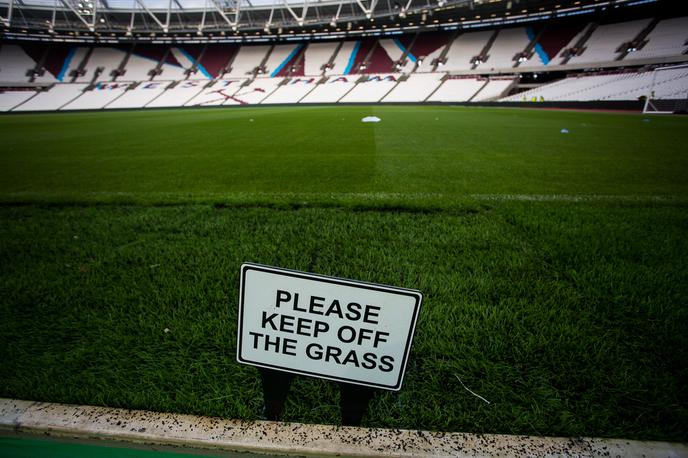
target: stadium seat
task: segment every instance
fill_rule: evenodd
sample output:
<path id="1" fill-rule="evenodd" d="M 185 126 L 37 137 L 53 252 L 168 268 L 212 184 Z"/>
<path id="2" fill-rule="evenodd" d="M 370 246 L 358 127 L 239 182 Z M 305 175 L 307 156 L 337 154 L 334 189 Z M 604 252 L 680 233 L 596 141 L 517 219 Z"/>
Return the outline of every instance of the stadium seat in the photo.
<path id="1" fill-rule="evenodd" d="M 67 104 L 81 95 L 83 91 L 88 85 L 84 83 L 66 83 L 62 84 L 56 84 L 47 91 L 39 93 L 18 107 L 16 107 L 11 111 L 54 111 L 59 109 Z"/>
<path id="2" fill-rule="evenodd" d="M 378 75 L 372 75 L 364 76 L 353 89 L 340 99 L 340 103 L 360 103 L 367 102 L 371 103 L 378 102 L 388 93 L 392 90 L 397 83 L 398 79 L 398 75 L 388 74 L 382 74 Z"/>
<path id="3" fill-rule="evenodd" d="M 420 74 L 411 74 L 407 80 L 399 82 L 392 90 L 381 102 L 423 102 L 442 82 L 443 75 L 435 73 L 422 73 Z"/>
<path id="4" fill-rule="evenodd" d="M 299 102 L 301 103 L 335 103 L 355 87 L 357 76 L 350 76 L 340 75 L 338 76 L 331 76 L 323 83 L 318 85 Z"/>

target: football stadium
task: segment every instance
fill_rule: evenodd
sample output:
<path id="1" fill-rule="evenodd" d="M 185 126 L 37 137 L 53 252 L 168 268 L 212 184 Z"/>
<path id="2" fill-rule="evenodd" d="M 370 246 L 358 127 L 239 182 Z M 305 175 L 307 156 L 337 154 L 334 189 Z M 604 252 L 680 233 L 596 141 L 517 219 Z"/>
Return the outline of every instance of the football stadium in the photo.
<path id="1" fill-rule="evenodd" d="M 688 3 L 663 0 L 0 0 L 0 457 L 123 457 L 288 455 L 295 456 L 688 456 L 688 116 Z"/>

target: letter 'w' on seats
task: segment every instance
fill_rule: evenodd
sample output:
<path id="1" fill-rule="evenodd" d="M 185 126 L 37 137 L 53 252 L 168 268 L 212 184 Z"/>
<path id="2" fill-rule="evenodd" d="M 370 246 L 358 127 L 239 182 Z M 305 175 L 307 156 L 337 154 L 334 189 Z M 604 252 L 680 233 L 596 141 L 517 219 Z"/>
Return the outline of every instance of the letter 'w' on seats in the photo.
<path id="1" fill-rule="evenodd" d="M 242 363 L 268 369 L 321 378 L 346 383 L 396 391 L 401 388 L 423 295 L 417 290 L 375 284 L 255 264 L 247 263 L 241 266 L 237 345 L 237 360 Z"/>

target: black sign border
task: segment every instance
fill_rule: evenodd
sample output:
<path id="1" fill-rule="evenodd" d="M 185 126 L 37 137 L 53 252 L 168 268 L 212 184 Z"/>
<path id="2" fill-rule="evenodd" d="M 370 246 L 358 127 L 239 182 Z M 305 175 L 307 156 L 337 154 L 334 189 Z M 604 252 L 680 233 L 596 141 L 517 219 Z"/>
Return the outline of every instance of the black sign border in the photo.
<path id="1" fill-rule="evenodd" d="M 237 362 L 245 364 L 319 378 L 396 391 L 400 391 L 405 373 L 408 359 L 423 296 L 420 291 L 411 289 L 392 287 L 384 285 L 340 278 L 253 263 L 243 263 L 241 267 L 240 290 L 240 297 L 238 311 L 239 326 L 237 336 Z M 397 382 L 392 386 L 321 374 L 313 372 L 289 368 L 249 360 L 242 357 L 243 313 L 244 309 L 245 279 L 246 273 L 251 270 L 325 282 L 352 287 L 412 297 L 415 299 L 413 318 L 411 322 L 404 351 L 402 365 Z"/>

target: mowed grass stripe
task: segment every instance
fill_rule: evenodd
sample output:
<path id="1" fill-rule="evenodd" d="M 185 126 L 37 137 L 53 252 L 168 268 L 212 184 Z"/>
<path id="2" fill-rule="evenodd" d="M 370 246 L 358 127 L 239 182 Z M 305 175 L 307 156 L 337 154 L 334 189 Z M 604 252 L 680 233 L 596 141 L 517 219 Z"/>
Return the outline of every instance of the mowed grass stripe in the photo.
<path id="1" fill-rule="evenodd" d="M 394 196 L 388 204 L 405 205 L 416 195 L 428 194 L 428 204 L 439 206 L 477 194 L 535 195 L 688 196 L 688 164 L 684 146 L 688 140 L 688 122 L 685 118 L 495 109 L 475 109 L 452 107 L 304 107 L 176 110 L 0 116 L 0 131 L 4 144 L 0 157 L 0 201 L 65 202 L 120 201 L 117 196 L 127 195 L 127 203 L 213 203 L 219 201 L 253 203 L 267 195 L 298 196 L 314 202 L 346 201 L 345 195 L 382 194 Z M 373 112 L 383 120 L 376 124 L 360 123 L 361 118 Z M 562 128 L 570 129 L 571 134 L 560 134 Z"/>

